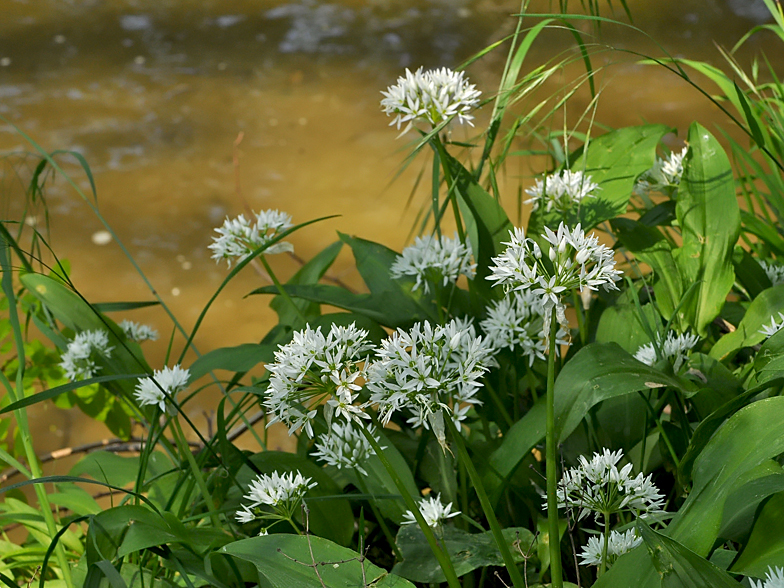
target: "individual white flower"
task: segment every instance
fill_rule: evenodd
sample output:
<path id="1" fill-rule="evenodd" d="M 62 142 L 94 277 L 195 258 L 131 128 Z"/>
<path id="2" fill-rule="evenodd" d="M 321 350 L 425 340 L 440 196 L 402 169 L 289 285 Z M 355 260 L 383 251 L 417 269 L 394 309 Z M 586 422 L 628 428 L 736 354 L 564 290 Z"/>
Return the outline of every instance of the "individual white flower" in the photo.
<path id="1" fill-rule="evenodd" d="M 774 286 L 784 283 L 784 265 L 781 265 L 772 261 L 760 260 L 759 263 L 765 272 L 771 283 Z"/>
<path id="2" fill-rule="evenodd" d="M 158 339 L 158 332 L 150 326 L 127 320 L 123 320 L 119 325 L 128 339 L 137 342 L 141 342 L 147 340 L 151 340 L 153 341 Z"/>
<path id="3" fill-rule="evenodd" d="M 271 375 L 263 404 L 272 417 L 268 422 L 268 426 L 279 421 L 287 425 L 291 434 L 303 427 L 309 436 L 313 437 L 312 422 L 322 404 L 328 427 L 335 415 L 348 420 L 357 420 L 370 418 L 364 411 L 368 403 L 355 404 L 361 387 L 357 382 L 365 379 L 364 361 L 373 344 L 367 340 L 368 332 L 357 328 L 353 323 L 347 327 L 333 325 L 325 337 L 320 327 L 314 330 L 307 326 L 305 330 L 295 332 L 292 341 L 280 347 L 274 354 L 275 360 L 266 366 Z"/>
<path id="4" fill-rule="evenodd" d="M 104 330 L 89 330 L 78 333 L 68 345 L 66 350 L 61 357 L 60 367 L 65 371 L 67 378 L 74 381 L 93 378 L 101 369 L 95 362 L 99 357 L 110 358 L 113 347 L 109 347 L 108 333 Z"/>
<path id="5" fill-rule="evenodd" d="M 419 510 L 427 525 L 433 528 L 437 528 L 443 520 L 459 515 L 461 511 L 451 512 L 452 503 L 451 502 L 446 505 L 442 503 L 439 495 L 435 497 L 431 496 L 427 498 L 420 499 L 419 504 Z M 417 522 L 414 514 L 411 510 L 407 510 L 404 514 L 404 519 L 400 524 L 416 524 Z"/>
<path id="6" fill-rule="evenodd" d="M 594 233 L 586 237 L 579 223 L 572 231 L 561 222 L 555 233 L 545 226 L 542 237 L 549 246 L 548 256 L 551 264 L 544 263 L 539 245 L 530 238 L 526 238 L 523 229 L 517 228 L 510 232 L 511 241 L 504 243 L 508 246 L 501 255 L 492 259 L 494 265 L 490 267 L 491 274 L 486 278 L 504 286 L 506 290 L 530 290 L 540 298 L 544 311 L 544 329 L 549 334 L 550 318 L 554 308 L 559 325 L 568 328 L 562 296 L 572 290 L 596 290 L 600 287 L 606 290 L 617 290 L 616 281 L 620 280 L 621 272 L 615 269 L 615 262 L 612 250 L 600 244 Z"/>
<path id="7" fill-rule="evenodd" d="M 621 449 L 614 453 L 605 448 L 602 453 L 595 453 L 590 462 L 583 455 L 578 458 L 579 466 L 568 470 L 564 473 L 557 490 L 558 508 L 579 508 L 578 521 L 594 511 L 596 518 L 623 511 L 640 512 L 660 512 L 664 505 L 664 497 L 651 481 L 651 476 L 645 477 L 640 473 L 635 478 L 631 476 L 632 464 L 628 464 L 618 471 L 617 465 L 623 456 Z"/>
<path id="8" fill-rule="evenodd" d="M 402 124 L 407 124 L 401 135 L 406 133 L 415 122 L 426 122 L 434 127 L 455 117 L 461 123 L 472 124 L 473 117 L 470 113 L 479 103 L 480 91 L 464 77 L 464 72 L 455 72 L 447 68 L 424 71 L 421 67 L 414 73 L 407 69 L 405 77 L 399 77 L 396 85 L 390 86 L 382 94 L 381 107 L 388 116 L 396 116 L 389 126 L 396 125 L 399 130 Z"/>
<path id="9" fill-rule="evenodd" d="M 190 377 L 189 369 L 184 369 L 176 364 L 173 368 L 165 367 L 161 371 L 155 370 L 152 378 L 148 377 L 140 378 L 136 387 L 135 396 L 140 405 L 156 405 L 163 411 L 167 411 L 171 414 L 176 414 L 176 408 L 174 403 L 176 396 L 187 388 Z"/>
<path id="10" fill-rule="evenodd" d="M 673 193 L 678 187 L 680 183 L 683 171 L 683 160 L 688 151 L 688 146 L 686 146 L 679 152 L 671 152 L 666 159 L 657 158 L 653 167 L 641 175 L 635 186 L 635 193 L 640 194 L 647 194 L 652 191 L 664 193 Z"/>
<path id="11" fill-rule="evenodd" d="M 250 482 L 248 493 L 243 498 L 249 500 L 251 504 L 242 504 L 240 509 L 236 513 L 236 519 L 241 523 L 248 523 L 258 518 L 267 519 L 290 520 L 295 514 L 305 494 L 312 488 L 317 486 L 317 482 L 311 482 L 312 478 L 306 478 L 298 471 L 281 474 L 275 470 L 272 475 L 264 474 L 260 475 Z M 261 510 L 261 506 L 269 507 L 270 511 Z"/>
<path id="12" fill-rule="evenodd" d="M 778 323 L 775 317 L 771 317 L 770 325 L 763 324 L 763 327 L 758 331 L 767 337 L 765 338 L 770 337 L 776 333 L 784 327 L 784 313 L 779 312 L 779 317 L 782 321 Z"/>
<path id="13" fill-rule="evenodd" d="M 456 234 L 454 240 L 442 235 L 440 239 L 427 235 L 423 237 L 416 237 L 414 245 L 405 248 L 393 263 L 390 269 L 391 276 L 396 279 L 405 276 L 412 276 L 416 278 L 414 290 L 422 286 L 425 293 L 429 293 L 431 283 L 441 282 L 444 288 L 450 283 L 455 283 L 461 274 L 473 279 L 476 273 L 476 264 L 471 261 L 472 254 L 470 248 L 458 240 Z"/>
<path id="14" fill-rule="evenodd" d="M 405 409 L 413 415 L 407 421 L 412 427 L 432 428 L 439 442 L 444 446 L 445 440 L 444 410 L 448 413 L 456 424 L 465 419 L 469 406 L 481 403 L 475 396 L 477 389 L 483 385 L 480 380 L 493 360 L 494 349 L 481 336 L 477 336 L 473 326 L 467 321 L 454 319 L 445 325 L 432 326 L 429 322 L 416 323 L 410 331 L 399 329 L 383 342 L 376 352 L 376 358 L 367 369 L 367 385 L 372 393 L 370 402 L 377 405 L 380 420 L 386 425 L 395 411 Z"/>
<path id="15" fill-rule="evenodd" d="M 545 359 L 546 343 L 548 334 L 544 329 L 544 308 L 541 302 L 541 298 L 530 290 L 514 291 L 507 296 L 491 305 L 487 312 L 487 317 L 479 323 L 487 337 L 487 341 L 496 349 L 508 348 L 513 351 L 517 349 L 520 354 L 528 357 L 529 365 L 533 365 L 536 358 Z M 557 344 L 568 345 L 568 332 L 562 328 L 557 333 Z"/>
<path id="16" fill-rule="evenodd" d="M 667 360 L 673 365 L 673 369 L 677 372 L 687 357 L 691 350 L 699 341 L 699 336 L 686 334 L 676 335 L 674 331 L 670 331 L 662 344 L 661 337 L 657 332 L 657 345 L 650 343 L 640 346 L 634 356 L 637 360 L 650 366 L 657 362 L 656 346 L 660 348 L 661 360 Z"/>
<path id="17" fill-rule="evenodd" d="M 561 214 L 565 214 L 575 211 L 585 198 L 595 197 L 594 192 L 601 188 L 591 180 L 591 176 L 585 175 L 580 171 L 563 170 L 562 172 L 552 175 L 548 175 L 543 179 L 537 179 L 533 187 L 526 189 L 526 193 L 532 197 L 524 202 L 532 203 L 534 211 L 543 205 L 547 213 L 554 209 Z"/>
<path id="18" fill-rule="evenodd" d="M 784 588 L 784 568 L 768 566 L 764 583 L 761 579 L 759 582 L 749 578 L 751 588 Z"/>
<path id="19" fill-rule="evenodd" d="M 241 214 L 233 219 L 227 218 L 221 227 L 214 229 L 220 235 L 213 238 L 213 243 L 207 247 L 213 251 L 212 258 L 218 261 L 225 259 L 230 267 L 233 259 L 239 262 L 259 248 L 273 240 L 280 234 L 293 226 L 291 217 L 286 213 L 271 209 L 257 213 L 253 221 L 247 219 Z M 293 244 L 283 241 L 279 241 L 263 250 L 263 254 L 274 254 L 293 251 Z"/>
<path id="20" fill-rule="evenodd" d="M 643 541 L 641 537 L 637 537 L 633 528 L 623 533 L 615 531 L 611 531 L 608 541 L 606 564 L 611 565 L 619 557 L 640 545 Z M 604 533 L 597 536 L 593 536 L 588 539 L 588 543 L 584 546 L 582 552 L 579 556 L 581 565 L 601 565 L 604 546 Z"/>
<path id="21" fill-rule="evenodd" d="M 342 424 L 333 421 L 331 431 L 318 437 L 315 444 L 316 452 L 311 454 L 318 459 L 338 468 L 356 469 L 361 475 L 368 476 L 367 472 L 362 466 L 370 456 L 376 454 L 366 437 L 354 427 L 353 423 L 349 422 Z M 379 442 L 379 438 L 374 433 L 372 425 L 367 428 L 369 433 Z"/>

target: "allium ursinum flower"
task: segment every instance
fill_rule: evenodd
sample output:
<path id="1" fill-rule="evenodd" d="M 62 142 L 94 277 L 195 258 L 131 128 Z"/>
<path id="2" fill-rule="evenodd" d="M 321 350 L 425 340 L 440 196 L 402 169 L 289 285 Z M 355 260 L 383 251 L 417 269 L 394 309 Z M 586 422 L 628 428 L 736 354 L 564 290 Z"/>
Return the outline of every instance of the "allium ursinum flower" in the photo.
<path id="1" fill-rule="evenodd" d="M 641 175 L 635 186 L 635 193 L 640 194 L 646 194 L 652 191 L 667 193 L 672 191 L 679 186 L 683 170 L 683 160 L 688 151 L 688 146 L 686 146 L 679 152 L 671 152 L 667 159 L 657 158 L 653 167 Z"/>
<path id="2" fill-rule="evenodd" d="M 767 337 L 770 337 L 779 331 L 784 327 L 784 313 L 779 312 L 779 318 L 782 320 L 778 323 L 775 317 L 771 317 L 771 321 L 769 325 L 763 325 L 763 327 L 758 331 L 763 334 Z"/>
<path id="3" fill-rule="evenodd" d="M 100 371 L 100 367 L 96 365 L 96 361 L 99 357 L 110 358 L 113 347 L 109 347 L 108 333 L 103 330 L 89 330 L 78 333 L 68 345 L 66 350 L 61 357 L 60 367 L 65 371 L 67 378 L 73 381 L 92 378 Z"/>
<path id="4" fill-rule="evenodd" d="M 434 127 L 454 117 L 461 123 L 472 124 L 473 117 L 470 113 L 479 103 L 480 92 L 464 78 L 464 72 L 455 72 L 447 68 L 424 71 L 421 67 L 414 73 L 407 69 L 405 77 L 399 77 L 396 85 L 389 86 L 386 92 L 382 91 L 381 107 L 388 116 L 396 115 L 390 125 L 396 125 L 399 130 L 403 123 L 407 124 L 402 134 L 406 133 L 416 121 L 428 123 Z"/>
<path id="5" fill-rule="evenodd" d="M 291 434 L 303 427 L 309 436 L 313 438 L 312 421 L 316 417 L 319 404 L 324 404 L 324 415 L 329 427 L 335 414 L 349 421 L 370 418 L 365 412 L 368 403 L 354 404 L 362 387 L 361 382 L 365 379 L 364 360 L 372 345 L 367 339 L 367 331 L 357 328 L 353 323 L 347 327 L 333 325 L 326 337 L 319 326 L 315 331 L 308 326 L 305 330 L 295 332 L 292 341 L 280 347 L 274 354 L 275 361 L 265 367 L 271 374 L 264 404 L 271 418 L 267 426 L 279 421 L 287 425 Z"/>
<path id="6" fill-rule="evenodd" d="M 157 405 L 162 411 L 166 411 L 170 414 L 176 414 L 176 407 L 173 401 L 179 393 L 187 389 L 190 373 L 188 369 L 184 369 L 176 364 L 173 368 L 165 367 L 161 371 L 155 370 L 153 377 L 140 378 L 134 394 L 140 405 Z"/>
<path id="7" fill-rule="evenodd" d="M 524 291 L 514 291 L 500 301 L 494 302 L 488 310 L 487 318 L 479 323 L 487 337 L 487 341 L 496 349 L 508 348 L 528 357 L 531 366 L 536 358 L 545 359 L 546 343 L 548 334 L 544 329 L 544 310 L 540 296 L 529 289 Z M 568 332 L 561 328 L 557 335 L 557 344 L 568 345 Z"/>
<path id="8" fill-rule="evenodd" d="M 251 502 L 248 504 L 242 504 L 240 510 L 236 511 L 236 520 L 242 524 L 250 522 L 258 518 L 266 519 L 291 520 L 294 516 L 304 496 L 310 488 L 317 486 L 316 482 L 311 482 L 311 478 L 305 478 L 299 471 L 280 474 L 275 470 L 272 475 L 262 474 L 250 482 L 248 494 L 243 497 Z M 269 511 L 261 507 L 269 507 Z"/>
<path id="9" fill-rule="evenodd" d="M 362 466 L 369 456 L 376 454 L 364 434 L 356 429 L 352 422 L 341 424 L 333 422 L 330 432 L 319 435 L 315 443 L 316 452 L 311 455 L 339 469 L 344 467 L 358 470 L 362 475 L 367 476 L 367 472 Z M 373 426 L 371 425 L 366 428 L 378 443 L 380 438 L 375 435 Z"/>
<path id="10" fill-rule="evenodd" d="M 615 531 L 611 531 L 608 541 L 606 563 L 610 566 L 619 557 L 635 548 L 641 544 L 643 539 L 635 535 L 635 529 L 633 528 L 623 533 Z M 582 552 L 579 556 L 581 565 L 601 565 L 604 546 L 604 533 L 599 535 L 590 537 L 587 544 L 583 548 Z"/>
<path id="11" fill-rule="evenodd" d="M 784 283 L 784 265 L 781 265 L 772 261 L 760 260 L 759 263 L 765 272 L 771 283 L 774 286 Z"/>
<path id="12" fill-rule="evenodd" d="M 537 179 L 535 185 L 525 191 L 532 197 L 524 202 L 533 204 L 533 210 L 537 210 L 540 206 L 544 206 L 546 213 L 554 209 L 562 215 L 577 210 L 583 199 L 595 196 L 594 192 L 599 189 L 599 185 L 591 181 L 591 176 L 584 175 L 582 171 L 563 170 L 561 173 L 547 176 L 543 180 Z"/>
<path id="13" fill-rule="evenodd" d="M 257 249 L 276 238 L 279 234 L 293 226 L 291 217 L 286 213 L 271 209 L 255 214 L 255 219 L 249 220 L 242 214 L 233 219 L 227 218 L 221 227 L 214 229 L 220 237 L 213 237 L 213 243 L 207 247 L 213 251 L 212 258 L 218 261 L 225 259 L 230 267 L 233 259 L 239 262 Z M 293 251 L 293 244 L 283 241 L 279 241 L 264 250 L 262 254 L 274 254 Z"/>
<path id="14" fill-rule="evenodd" d="M 127 320 L 123 320 L 119 325 L 128 339 L 137 342 L 141 342 L 147 340 L 151 340 L 153 341 L 158 339 L 158 332 L 150 326 Z"/>
<path id="15" fill-rule="evenodd" d="M 451 502 L 446 505 L 442 503 L 439 495 L 435 497 L 431 496 L 427 498 L 420 499 L 419 504 L 419 510 L 427 525 L 433 528 L 437 528 L 443 520 L 459 515 L 461 511 L 451 512 L 452 503 Z M 416 524 L 417 522 L 414 514 L 411 510 L 407 510 L 403 515 L 404 519 L 400 524 Z"/>
<path id="16" fill-rule="evenodd" d="M 673 365 L 673 369 L 677 372 L 687 357 L 692 348 L 700 341 L 698 335 L 691 335 L 687 334 L 677 335 L 672 331 L 670 331 L 662 344 L 660 334 L 657 334 L 657 341 L 661 349 L 662 360 L 666 359 Z M 640 347 L 634 355 L 635 359 L 650 366 L 657 362 L 656 350 L 653 343 L 649 343 Z"/>
<path id="17" fill-rule="evenodd" d="M 414 291 L 421 285 L 425 293 L 430 293 L 430 283 L 442 282 L 444 288 L 449 283 L 455 283 L 461 273 L 472 280 L 476 273 L 476 264 L 471 262 L 472 253 L 469 247 L 459 241 L 456 236 L 453 240 L 443 235 L 440 239 L 428 235 L 423 237 L 416 237 L 414 245 L 405 248 L 393 263 L 390 269 L 390 273 L 393 278 L 400 278 L 404 276 L 412 276 L 416 278 Z"/>
<path id="18" fill-rule="evenodd" d="M 583 456 L 578 457 L 580 465 L 565 472 L 557 488 L 558 508 L 579 508 L 578 521 L 593 512 L 597 521 L 600 515 L 608 516 L 622 511 L 638 512 L 660 512 L 664 505 L 664 497 L 651 481 L 651 476 L 645 477 L 640 473 L 635 477 L 631 477 L 632 464 L 628 464 L 618 471 L 617 464 L 623 457 L 622 451 L 612 452 L 606 449 L 601 453 L 595 453 L 590 462 Z"/>
<path id="19" fill-rule="evenodd" d="M 549 245 L 548 257 L 551 263 L 546 264 L 538 244 L 530 238 L 526 238 L 522 227 L 510 232 L 511 240 L 505 244 L 509 246 L 501 255 L 492 259 L 494 265 L 490 267 L 491 274 L 486 278 L 502 285 L 507 290 L 530 290 L 540 298 L 544 311 L 544 329 L 549 334 L 550 320 L 553 308 L 560 326 L 568 328 L 562 296 L 575 289 L 597 290 L 600 286 L 605 290 L 618 290 L 615 282 L 619 280 L 621 272 L 615 269 L 615 262 L 612 250 L 600 244 L 594 233 L 586 237 L 579 223 L 572 231 L 561 222 L 555 233 L 545 226 L 543 238 Z"/>
<path id="20" fill-rule="evenodd" d="M 493 348 L 480 336 L 476 336 L 474 328 L 468 321 L 454 319 L 445 325 L 432 326 L 429 322 L 418 323 L 408 332 L 399 329 L 381 344 L 376 353 L 376 358 L 367 369 L 367 386 L 372 392 L 370 402 L 377 405 L 380 420 L 386 425 L 395 411 L 405 409 L 413 415 L 406 421 L 414 427 L 432 428 L 440 444 L 445 447 L 444 410 L 459 425 L 472 405 L 482 403 L 474 396 L 481 385 L 480 379 L 493 361 Z"/>
<path id="21" fill-rule="evenodd" d="M 784 568 L 769 566 L 764 582 L 761 580 L 758 582 L 752 579 L 750 581 L 751 588 L 784 588 Z"/>

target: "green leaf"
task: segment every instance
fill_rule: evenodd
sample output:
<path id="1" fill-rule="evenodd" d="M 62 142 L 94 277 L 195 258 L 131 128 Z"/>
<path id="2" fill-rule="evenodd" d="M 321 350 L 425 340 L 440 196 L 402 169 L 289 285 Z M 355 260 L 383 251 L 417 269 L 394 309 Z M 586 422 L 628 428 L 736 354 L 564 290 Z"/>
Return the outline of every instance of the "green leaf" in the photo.
<path id="1" fill-rule="evenodd" d="M 784 472 L 779 464 L 773 460 L 767 460 L 746 474 L 750 481 L 742 485 L 727 498 L 724 508 L 724 514 L 718 536 L 724 539 L 732 540 L 742 544 L 746 544 L 757 514 L 758 507 L 765 500 L 775 494 L 784 492 Z"/>
<path id="2" fill-rule="evenodd" d="M 603 343 L 615 342 L 630 354 L 635 354 L 640 346 L 650 343 L 650 338 L 646 332 L 637 309 L 634 304 L 622 303 L 606 308 L 601 314 L 597 328 L 595 338 L 596 342 Z M 641 307 L 648 324 L 655 332 L 659 329 L 661 321 L 658 314 L 651 303 Z"/>
<path id="3" fill-rule="evenodd" d="M 704 338 L 707 334 L 707 327 L 720 312 L 735 279 L 731 256 L 740 231 L 740 215 L 730 161 L 718 141 L 702 126 L 693 122 L 688 135 L 689 150 L 684 160 L 684 170 L 679 189 L 676 212 L 681 230 L 683 245 L 674 253 L 684 283 L 696 283 L 697 287 L 679 313 L 683 322 L 690 325 Z"/>
<path id="4" fill-rule="evenodd" d="M 654 565 L 661 576 L 661 588 L 739 588 L 740 584 L 727 573 L 672 539 L 653 530 L 642 519 L 638 519 L 638 527 L 652 557 Z"/>
<path id="5" fill-rule="evenodd" d="M 444 545 L 457 575 L 461 576 L 475 569 L 488 566 L 503 566 L 504 562 L 493 537 L 491 531 L 471 534 L 466 531 L 446 525 L 443 529 L 443 537 L 438 533 L 439 544 Z M 417 525 L 402 525 L 398 531 L 396 542 L 405 560 L 395 565 L 392 572 L 414 582 L 425 583 L 441 583 L 447 581 L 422 532 Z M 503 530 L 503 535 L 517 563 L 524 561 L 521 553 L 528 553 L 534 540 L 533 534 L 527 528 L 508 528 Z"/>
<path id="6" fill-rule="evenodd" d="M 762 578 L 768 570 L 768 567 L 778 565 L 784 562 L 784 492 L 780 492 L 770 498 L 760 511 L 745 547 L 731 570 L 747 575 Z"/>
<path id="7" fill-rule="evenodd" d="M 192 382 L 213 370 L 220 369 L 235 372 L 246 372 L 261 362 L 267 362 L 273 360 L 273 354 L 277 346 L 247 343 L 232 347 L 219 348 L 202 355 L 189 367 Z"/>
<path id="8" fill-rule="evenodd" d="M 357 588 L 363 586 L 372 586 L 376 588 L 415 588 L 411 583 L 374 565 L 355 552 L 318 536 L 304 536 L 280 534 L 274 534 L 235 542 L 222 548 L 221 552 L 251 563 L 256 566 L 262 587 L 271 588 Z"/>
<path id="9" fill-rule="evenodd" d="M 763 326 L 770 323 L 772 317 L 779 321 L 778 312 L 784 312 L 784 283 L 765 290 L 751 302 L 744 316 L 735 331 L 728 333 L 718 340 L 708 354 L 719 361 L 730 357 L 742 348 L 755 345 L 763 341 L 766 336 L 759 331 Z"/>

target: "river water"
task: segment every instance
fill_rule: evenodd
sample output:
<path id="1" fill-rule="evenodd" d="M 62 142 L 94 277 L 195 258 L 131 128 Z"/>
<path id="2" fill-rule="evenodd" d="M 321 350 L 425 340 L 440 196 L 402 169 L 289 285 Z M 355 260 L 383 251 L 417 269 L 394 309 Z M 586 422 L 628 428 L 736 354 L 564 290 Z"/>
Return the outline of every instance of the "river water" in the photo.
<path id="1" fill-rule="evenodd" d="M 519 3 L 506 0 L 351 0 L 286 2 L 273 0 L 0 0 L 0 116 L 0 151 L 17 153 L 3 160 L 0 216 L 18 219 L 25 197 L 16 175 L 27 181 L 34 161 L 17 154 L 32 148 L 12 126 L 16 125 L 47 150 L 64 149 L 79 151 L 92 167 L 100 212 L 183 324 L 190 327 L 227 272 L 209 258 L 211 231 L 227 217 L 252 209 L 280 208 L 299 222 L 334 214 L 341 216 L 304 229 L 292 238 L 297 254 L 306 260 L 336 239 L 336 230 L 379 241 L 398 250 L 404 246 L 427 190 L 424 185 L 408 204 L 417 175 L 428 166 L 424 156 L 396 178 L 411 138 L 399 138 L 379 109 L 380 92 L 408 67 L 453 66 L 512 31 Z M 765 15 L 758 0 L 627 0 L 635 23 L 661 45 L 630 28 L 603 24 L 600 39 L 585 21 L 576 24 L 591 40 L 623 50 L 598 52 L 593 60 L 601 93 L 595 120 L 612 127 L 653 121 L 673 126 L 682 138 L 694 118 L 713 129 L 727 120 L 704 97 L 664 69 L 636 64 L 630 51 L 693 57 L 721 66 L 723 62 L 714 42 L 728 48 Z M 46 183 L 52 247 L 73 264 L 73 282 L 90 301 L 150 300 L 150 293 L 96 216 L 60 176 Z M 219 297 L 195 340 L 200 351 L 259 340 L 275 322 L 265 297 L 242 297 L 266 281 L 249 267 Z M 109 435 L 105 429 L 70 412 L 38 406 L 34 413 L 36 442 L 43 452 Z M 573 61 L 542 90 L 551 93 L 581 72 L 571 35 L 563 30 L 545 33 L 531 50 L 527 70 L 561 55 Z M 146 344 L 151 365 L 162 366 L 171 326 L 160 308 L 116 316 L 150 323 L 163 334 L 159 341 Z M 468 75 L 488 96 L 496 86 L 505 55 L 502 50 L 468 67 Z M 538 158 L 516 158 L 506 171 L 501 184 L 510 197 L 544 165 Z M 757 35 L 740 55 L 741 62 L 766 47 L 770 58 L 781 61 L 781 52 L 770 36 Z M 343 252 L 331 274 L 358 287 L 350 255 Z M 568 104 L 567 121 L 575 121 L 589 103 L 583 90 Z M 283 279 L 298 268 L 293 259 L 279 255 L 270 260 Z M 62 164 L 84 191 L 90 189 L 85 174 L 66 156 Z M 199 422 L 216 397 L 208 395 L 190 405 L 191 416 Z M 529 11 L 550 12 L 558 3 L 534 0 Z M 274 447 L 292 447 L 284 434 L 275 438 Z M 616 18 L 628 22 L 618 2 L 613 2 Z M 42 209 L 36 210 L 39 229 L 45 223 Z M 471 131 L 456 130 L 455 138 L 471 137 Z M 681 145 L 675 134 L 668 139 L 673 149 Z M 605 3 L 603 15 L 613 16 Z"/>

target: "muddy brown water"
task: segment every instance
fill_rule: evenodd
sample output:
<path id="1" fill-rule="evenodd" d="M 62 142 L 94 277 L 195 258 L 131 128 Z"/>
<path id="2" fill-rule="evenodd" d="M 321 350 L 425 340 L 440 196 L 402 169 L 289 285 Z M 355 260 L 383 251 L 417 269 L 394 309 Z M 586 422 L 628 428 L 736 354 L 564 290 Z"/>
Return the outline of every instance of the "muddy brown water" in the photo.
<path id="1" fill-rule="evenodd" d="M 0 116 L 0 152 L 29 152 L 32 146 L 11 127 L 15 124 L 47 150 L 68 149 L 84 154 L 95 178 L 99 210 L 182 323 L 189 328 L 228 270 L 210 259 L 208 248 L 213 228 L 247 208 L 282 208 L 298 222 L 334 214 L 342 215 L 302 230 L 291 239 L 298 255 L 306 260 L 336 239 L 336 230 L 372 239 L 398 250 L 404 246 L 427 188 L 407 206 L 413 183 L 427 161 L 421 157 L 392 182 L 408 148 L 379 109 L 380 93 L 408 67 L 453 66 L 512 30 L 518 3 L 505 0 L 340 0 L 336 2 L 251 0 L 160 0 L 0 0 Z M 669 124 L 683 136 L 694 118 L 715 131 L 716 123 L 729 127 L 725 117 L 696 91 L 663 69 L 635 64 L 629 50 L 685 56 L 723 64 L 714 42 L 728 48 L 765 15 L 758 0 L 627 0 L 635 23 L 662 46 L 631 29 L 604 25 L 600 42 L 628 52 L 604 52 L 593 58 L 601 95 L 595 120 L 612 127 L 649 122 Z M 91 301 L 147 300 L 152 297 L 115 242 L 104 243 L 101 223 L 63 178 L 55 177 L 46 185 L 52 244 L 59 255 L 72 261 L 74 284 Z M 265 297 L 242 297 L 265 281 L 249 267 L 218 298 L 194 341 L 200 351 L 259 340 L 276 321 Z M 42 452 L 109 436 L 104 427 L 74 412 L 43 406 L 32 409 L 36 444 Z M 32 160 L 13 155 L 4 160 L 0 216 L 17 219 L 25 197 L 15 173 L 28 180 Z M 116 315 L 152 324 L 162 335 L 159 341 L 145 344 L 151 366 L 163 365 L 171 325 L 159 308 Z M 529 56 L 528 68 L 561 54 L 576 60 L 570 35 L 557 31 L 543 35 Z M 505 54 L 497 53 L 469 67 L 469 77 L 489 96 L 496 86 Z M 511 195 L 543 166 L 541 160 L 517 158 L 506 168 L 501 187 Z M 758 35 L 741 54 L 741 61 L 760 49 L 779 61 L 782 53 L 770 36 Z M 217 391 L 203 393 L 189 407 L 190 416 L 206 427 L 202 413 L 214 407 Z M 360 284 L 346 251 L 330 272 L 355 287 Z M 284 279 L 298 267 L 288 256 L 269 258 Z M 580 72 L 576 63 L 550 81 L 549 92 Z M 584 91 L 570 103 L 570 122 L 589 104 Z M 84 174 L 66 158 L 62 162 L 83 190 L 89 189 Z M 290 449 L 293 440 L 278 430 L 270 446 Z M 530 10 L 548 12 L 558 3 L 533 2 Z M 673 149 L 681 144 L 675 135 L 668 139 Z M 627 21 L 615 1 L 616 16 Z M 460 129 L 455 138 L 473 136 Z"/>

